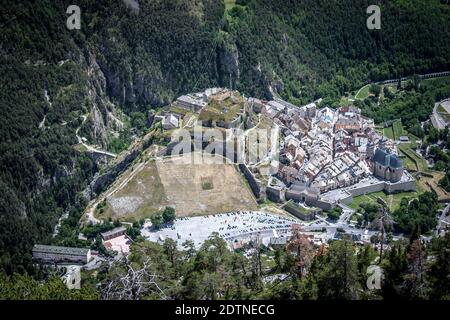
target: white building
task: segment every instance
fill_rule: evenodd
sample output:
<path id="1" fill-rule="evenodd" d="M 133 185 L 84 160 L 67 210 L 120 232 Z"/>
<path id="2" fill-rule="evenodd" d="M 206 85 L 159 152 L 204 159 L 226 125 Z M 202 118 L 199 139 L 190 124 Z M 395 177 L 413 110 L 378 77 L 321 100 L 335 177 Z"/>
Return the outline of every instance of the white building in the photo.
<path id="1" fill-rule="evenodd" d="M 167 130 L 174 129 L 179 127 L 179 121 L 177 117 L 176 117 L 172 114 L 168 114 L 163 118 L 162 125 L 165 130 Z"/>

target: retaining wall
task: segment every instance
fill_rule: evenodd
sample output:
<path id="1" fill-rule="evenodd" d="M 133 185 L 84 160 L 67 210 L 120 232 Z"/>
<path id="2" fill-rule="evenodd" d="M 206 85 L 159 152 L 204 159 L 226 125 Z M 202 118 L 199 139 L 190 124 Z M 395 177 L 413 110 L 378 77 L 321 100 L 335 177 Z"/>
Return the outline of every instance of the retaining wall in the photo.
<path id="1" fill-rule="evenodd" d="M 400 192 L 415 191 L 416 187 L 415 180 L 410 180 L 410 181 L 394 183 L 386 182 L 384 181 L 374 184 L 353 189 L 346 189 L 344 192 L 349 195 L 340 199 L 339 202 L 349 206 L 353 201 L 353 197 L 354 197 L 366 194 L 384 191 L 389 194 Z M 331 204 L 333 208 L 337 204 Z M 328 203 L 326 200 L 322 202 Z M 314 205 L 321 208 L 319 205 Z M 328 210 L 327 208 L 323 210 Z"/>
<path id="2" fill-rule="evenodd" d="M 259 181 L 258 182 L 254 176 L 245 164 L 239 164 L 239 168 L 244 175 L 248 182 L 255 196 L 258 200 L 262 200 L 260 199 L 263 198 L 261 183 Z"/>

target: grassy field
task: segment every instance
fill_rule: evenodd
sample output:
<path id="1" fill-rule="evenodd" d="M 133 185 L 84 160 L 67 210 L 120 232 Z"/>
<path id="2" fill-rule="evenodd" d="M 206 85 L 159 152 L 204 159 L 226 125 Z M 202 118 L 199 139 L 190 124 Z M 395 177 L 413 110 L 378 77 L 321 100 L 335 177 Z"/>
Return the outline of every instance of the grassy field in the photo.
<path id="1" fill-rule="evenodd" d="M 412 199 L 418 196 L 418 192 L 403 192 L 389 195 L 383 192 L 376 192 L 365 195 L 358 196 L 353 198 L 353 202 L 348 206 L 353 209 L 358 209 L 361 203 L 377 203 L 377 198 L 380 197 L 387 203 L 390 210 L 393 211 L 399 208 L 401 200 L 404 198 Z"/>
<path id="2" fill-rule="evenodd" d="M 428 171 L 428 164 L 427 166 L 426 160 L 421 157 L 411 148 L 411 144 L 399 144 L 398 147 L 399 151 L 404 154 L 414 162 L 416 163 L 417 171 L 425 172 Z"/>
<path id="3" fill-rule="evenodd" d="M 403 126 L 401 120 L 397 120 L 396 122 L 395 120 L 392 126 L 393 130 L 394 140 L 399 140 L 400 136 L 406 135 L 405 130 L 404 132 Z"/>
<path id="4" fill-rule="evenodd" d="M 107 199 L 105 209 L 103 213 L 98 215 L 99 218 L 104 219 L 109 217 L 129 221 L 137 220 L 141 218 L 145 218 L 162 209 L 168 204 L 165 200 L 166 198 L 165 190 L 160 178 L 156 162 L 151 161 L 133 178 L 129 181 L 117 192 Z"/>
<path id="5" fill-rule="evenodd" d="M 391 127 L 387 127 L 383 129 L 383 135 L 388 138 L 394 140 L 395 140 L 394 135 L 393 129 L 392 126 Z"/>
<path id="6" fill-rule="evenodd" d="M 440 104 L 437 109 L 437 112 L 445 119 L 443 120 L 450 121 L 450 115 L 447 111 L 442 105 L 443 104 Z"/>
<path id="7" fill-rule="evenodd" d="M 182 157 L 169 158 L 162 160 L 150 161 L 121 188 L 108 198 L 104 212 L 98 218 L 118 218 L 125 221 L 132 221 L 143 218 L 147 218 L 167 206 L 175 208 L 178 217 L 210 214 L 238 210 L 253 210 L 257 208 L 253 195 L 242 179 L 235 166 L 221 163 L 212 163 L 214 157 L 206 156 L 203 160 L 197 155 L 196 162 L 185 162 Z"/>
<path id="8" fill-rule="evenodd" d="M 297 203 L 291 202 L 287 202 L 285 206 L 285 209 L 292 209 L 297 210 L 302 213 L 305 214 L 310 214 L 314 213 L 314 209 L 308 208 L 306 208 L 302 206 L 295 204 Z"/>
<path id="9" fill-rule="evenodd" d="M 404 153 L 400 151 L 400 157 L 402 161 L 405 168 L 410 171 L 418 171 L 418 166 L 417 168 L 416 162 L 414 162 L 409 156 Z"/>
<path id="10" fill-rule="evenodd" d="M 368 84 L 360 89 L 357 93 L 355 97 L 356 99 L 363 100 L 368 97 L 370 92 L 369 93 L 370 85 L 371 84 Z"/>
<path id="11" fill-rule="evenodd" d="M 239 95 L 234 93 L 229 97 L 227 92 L 223 94 L 211 97 L 206 107 L 201 110 L 199 117 L 199 121 L 220 121 L 229 122 L 233 120 L 242 110 L 244 103 L 243 97 Z"/>
<path id="12" fill-rule="evenodd" d="M 443 104 L 440 104 L 437 109 L 438 112 L 441 113 L 447 113 L 446 109 L 441 105 Z"/>
<path id="13" fill-rule="evenodd" d="M 173 112 L 184 116 L 193 112 L 190 112 L 190 110 L 180 107 L 175 104 L 172 104 L 169 109 L 170 112 Z"/>
<path id="14" fill-rule="evenodd" d="M 402 136 L 407 136 L 408 134 L 404 129 L 401 120 L 397 120 L 393 122 L 392 126 L 384 128 L 383 131 L 383 135 L 390 139 L 395 140 L 399 140 L 399 137 Z"/>
<path id="15" fill-rule="evenodd" d="M 271 202 L 270 200 L 266 199 L 264 203 L 258 205 L 258 209 L 261 211 L 267 212 L 268 213 L 291 218 L 295 217 L 295 216 L 280 208 L 279 205 L 279 204 Z"/>
<path id="16" fill-rule="evenodd" d="M 224 0 L 225 8 L 227 10 L 229 10 L 233 8 L 236 4 L 236 0 Z"/>
<path id="17" fill-rule="evenodd" d="M 78 144 L 77 144 L 73 146 L 75 150 L 79 151 L 80 152 L 87 152 L 88 150 L 88 148 L 84 145 L 80 143 Z"/>
<path id="18" fill-rule="evenodd" d="M 315 210 L 311 208 L 306 208 L 299 205 L 293 202 L 290 201 L 285 204 L 284 209 L 285 210 L 295 216 L 302 215 L 302 216 L 306 217 L 314 215 Z M 299 216 L 299 218 L 303 218 L 300 216 Z"/>

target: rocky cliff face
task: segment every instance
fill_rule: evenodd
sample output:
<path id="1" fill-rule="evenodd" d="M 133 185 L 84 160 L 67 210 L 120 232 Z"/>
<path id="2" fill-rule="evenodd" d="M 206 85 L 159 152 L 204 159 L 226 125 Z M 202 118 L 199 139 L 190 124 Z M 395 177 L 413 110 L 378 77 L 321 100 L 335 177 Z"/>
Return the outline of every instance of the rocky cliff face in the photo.
<path id="1" fill-rule="evenodd" d="M 154 88 L 158 88 L 159 87 L 154 85 L 159 81 L 156 78 L 152 79 L 141 74 L 134 74 L 128 71 L 123 71 L 123 72 L 116 70 L 111 66 L 104 62 L 100 62 L 100 66 L 106 80 L 106 91 L 108 95 L 116 100 L 120 105 L 132 104 L 149 105 L 154 107 L 162 105 L 169 102 L 168 100 L 164 100 L 159 94 L 153 91 Z"/>
<path id="2" fill-rule="evenodd" d="M 239 52 L 237 47 L 235 43 L 230 35 L 226 33 L 222 33 L 224 38 L 221 44 L 218 49 L 217 56 L 217 68 L 219 72 L 221 85 L 224 86 L 229 87 L 231 86 L 235 88 L 239 83 L 240 76 L 239 61 Z"/>
<path id="3" fill-rule="evenodd" d="M 141 151 L 140 149 L 134 149 L 127 152 L 120 160 L 110 167 L 108 168 L 106 172 L 101 174 L 97 173 L 92 181 L 89 186 L 85 189 L 83 193 L 86 199 L 90 200 L 95 198 L 97 196 L 103 191 L 112 183 L 116 180 L 120 173 L 124 172 L 133 161 L 137 158 Z"/>
<path id="4" fill-rule="evenodd" d="M 123 118 L 123 114 L 120 111 L 120 105 L 114 103 L 108 93 L 108 84 L 110 81 L 101 68 L 97 58 L 89 51 L 86 58 L 82 58 L 80 62 L 84 67 L 84 71 L 86 75 L 86 90 L 87 94 L 85 98 L 85 105 L 83 118 L 84 120 L 79 131 L 79 135 L 87 139 L 88 143 L 98 146 L 103 149 L 108 149 L 108 142 L 112 136 L 117 136 L 119 131 L 123 128 L 123 121 L 119 118 Z"/>

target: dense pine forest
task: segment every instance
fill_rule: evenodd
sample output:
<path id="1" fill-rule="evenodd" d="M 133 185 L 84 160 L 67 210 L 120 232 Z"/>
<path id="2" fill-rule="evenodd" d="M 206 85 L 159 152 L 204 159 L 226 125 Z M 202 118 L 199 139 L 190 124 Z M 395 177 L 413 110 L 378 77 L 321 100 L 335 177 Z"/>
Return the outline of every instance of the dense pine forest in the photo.
<path id="1" fill-rule="evenodd" d="M 364 10 L 372 3 L 368 1 L 294 1 L 239 1 L 248 5 L 235 7 L 230 11 L 231 22 L 227 25 L 236 42 L 240 56 L 243 89 L 260 96 L 267 92 L 262 90 L 261 81 L 271 84 L 282 95 L 304 104 L 313 97 L 335 98 L 355 89 L 355 85 L 368 81 L 375 81 L 437 70 L 449 69 L 449 50 L 445 35 L 449 35 L 449 6 L 438 1 L 379 1 L 383 20 L 381 30 L 367 30 L 366 25 L 367 15 Z"/>
<path id="2" fill-rule="evenodd" d="M 0 273 L 10 275 L 16 272 L 34 275 L 36 271 L 31 264 L 31 248 L 34 243 L 50 243 L 64 239 L 52 237 L 55 225 L 63 213 L 70 214 L 66 224 L 75 229 L 87 201 L 81 192 L 99 170 L 95 161 L 73 148 L 77 141 L 77 129 L 91 142 L 111 151 L 118 140 L 111 132 L 122 134 L 112 116 L 120 114 L 127 120 L 134 114 L 143 115 L 148 110 L 166 105 L 179 95 L 212 86 L 231 86 L 246 94 L 268 99 L 277 94 L 293 103 L 302 104 L 320 97 L 328 104 L 336 104 L 342 96 L 359 88 L 365 83 L 436 71 L 450 70 L 450 6 L 443 0 L 378 0 L 382 12 L 382 30 L 367 30 L 366 25 L 368 0 L 238 0 L 230 6 L 219 0 L 139 0 L 139 10 L 131 10 L 124 2 L 114 0 L 76 1 L 81 10 L 81 30 L 67 30 L 66 25 L 68 1 L 19 1 L 1 0 L 0 30 Z M 378 121 L 401 116 L 410 131 L 429 116 L 434 100 L 447 96 L 448 85 L 411 90 L 411 94 L 385 101 L 385 106 L 369 100 L 359 103 L 364 112 Z M 198 261 L 188 267 L 189 273 L 183 286 L 188 287 L 203 263 L 212 270 L 220 266 Z M 296 292 L 277 291 L 280 297 L 304 297 L 302 291 L 310 282 L 294 280 L 299 286 Z M 230 297 L 249 297 L 241 288 L 231 288 Z M 314 268 L 325 268 L 325 257 L 316 259 Z M 181 291 L 173 294 L 177 297 L 201 297 L 188 295 Z M 226 268 L 234 263 L 235 257 L 228 257 Z M 263 289 L 257 297 L 266 297 Z M 182 271 L 168 269 L 176 275 Z"/>

